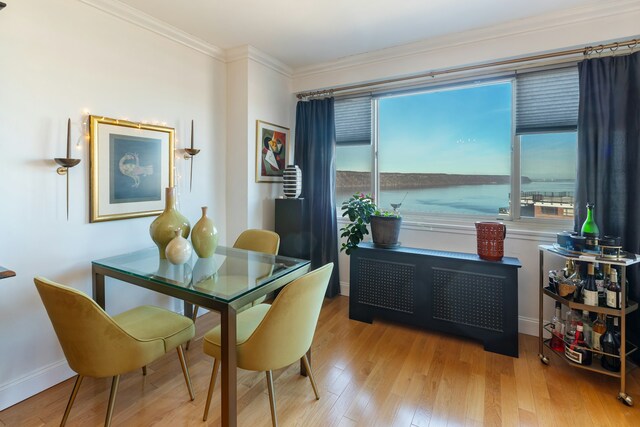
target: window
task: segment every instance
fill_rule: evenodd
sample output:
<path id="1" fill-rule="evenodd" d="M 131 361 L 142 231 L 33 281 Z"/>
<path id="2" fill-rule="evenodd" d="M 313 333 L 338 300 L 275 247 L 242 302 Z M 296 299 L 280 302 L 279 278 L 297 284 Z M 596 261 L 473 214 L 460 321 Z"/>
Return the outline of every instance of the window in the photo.
<path id="1" fill-rule="evenodd" d="M 496 218 L 572 219 L 576 167 L 578 82 L 576 67 L 533 72 L 496 80 L 454 84 L 388 95 L 369 96 L 336 101 L 337 165 L 338 174 L 336 199 L 338 206 L 355 192 L 375 192 L 378 205 L 384 209 L 391 209 L 391 204 L 403 203 L 400 209 L 405 217 L 419 221 L 426 217 L 443 216 L 449 218 L 458 216 Z M 362 129 L 368 126 L 371 131 L 364 136 L 347 136 L 346 130 Z M 353 113 L 357 104 L 359 113 Z"/>

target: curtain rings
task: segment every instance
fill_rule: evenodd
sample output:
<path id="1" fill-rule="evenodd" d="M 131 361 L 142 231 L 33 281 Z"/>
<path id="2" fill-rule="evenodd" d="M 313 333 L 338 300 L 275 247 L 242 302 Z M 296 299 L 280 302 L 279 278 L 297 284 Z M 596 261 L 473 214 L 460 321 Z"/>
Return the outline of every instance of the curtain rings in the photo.
<path id="1" fill-rule="evenodd" d="M 638 39 L 633 39 L 633 44 L 630 44 L 628 47 L 632 50 L 634 50 L 638 45 L 638 41 L 639 43 Z"/>
<path id="2" fill-rule="evenodd" d="M 584 56 L 588 56 L 592 54 L 594 49 L 593 48 L 592 46 L 586 46 L 583 53 Z"/>
<path id="3" fill-rule="evenodd" d="M 611 52 L 613 53 L 617 51 L 619 47 L 619 42 L 615 42 L 615 46 L 610 47 Z"/>
<path id="4" fill-rule="evenodd" d="M 601 55 L 604 50 L 604 46 L 602 44 L 600 45 L 594 50 L 596 54 Z"/>

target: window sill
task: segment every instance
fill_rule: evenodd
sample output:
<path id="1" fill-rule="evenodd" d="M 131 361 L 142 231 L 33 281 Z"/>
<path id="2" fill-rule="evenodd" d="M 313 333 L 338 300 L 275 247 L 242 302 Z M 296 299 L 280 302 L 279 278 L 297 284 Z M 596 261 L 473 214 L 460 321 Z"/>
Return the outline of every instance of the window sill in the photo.
<path id="1" fill-rule="evenodd" d="M 516 221 L 505 219 L 486 217 L 456 217 L 456 218 L 432 216 L 427 217 L 423 216 L 408 215 L 403 217 L 402 229 L 419 231 L 448 233 L 472 235 L 476 235 L 475 224 L 476 221 L 490 221 L 503 222 L 507 228 L 507 239 L 534 240 L 548 242 L 554 242 L 556 239 L 556 233 L 566 230 L 573 230 L 573 222 L 561 220 L 538 220 L 531 218 L 520 219 Z M 345 219 L 339 216 L 338 219 L 339 228 L 348 223 Z"/>

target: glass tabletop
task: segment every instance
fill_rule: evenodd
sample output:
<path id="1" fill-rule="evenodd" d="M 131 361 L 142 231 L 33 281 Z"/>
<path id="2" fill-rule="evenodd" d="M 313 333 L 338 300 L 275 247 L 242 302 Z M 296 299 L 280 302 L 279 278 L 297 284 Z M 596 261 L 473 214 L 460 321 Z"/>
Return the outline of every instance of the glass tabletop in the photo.
<path id="1" fill-rule="evenodd" d="M 310 261 L 280 256 L 275 256 L 267 254 L 222 246 L 218 246 L 214 255 L 210 258 L 199 258 L 194 254 L 188 262 L 182 265 L 173 265 L 168 260 L 159 258 L 158 249 L 154 247 L 116 256 L 93 261 L 92 264 L 141 279 L 184 290 L 192 293 L 226 302 L 231 302 L 285 275 L 308 265 Z"/>

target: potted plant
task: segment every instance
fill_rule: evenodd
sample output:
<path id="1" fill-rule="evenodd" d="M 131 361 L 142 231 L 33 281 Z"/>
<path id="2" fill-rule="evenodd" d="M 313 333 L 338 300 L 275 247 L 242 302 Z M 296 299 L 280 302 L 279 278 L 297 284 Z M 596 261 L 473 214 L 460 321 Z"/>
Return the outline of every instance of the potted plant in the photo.
<path id="1" fill-rule="evenodd" d="M 370 221 L 372 232 L 372 240 L 376 246 L 388 248 L 399 246 L 398 240 L 402 219 L 398 212 L 377 211 L 370 217 Z"/>
<path id="2" fill-rule="evenodd" d="M 353 250 L 357 248 L 359 243 L 363 240 L 365 235 L 369 234 L 368 225 L 371 224 L 372 232 L 372 239 L 375 245 L 382 247 L 393 247 L 398 245 L 398 238 L 401 222 L 401 217 L 397 211 L 391 212 L 381 211 L 376 205 L 371 194 L 358 193 L 360 194 L 355 194 L 342 204 L 341 208 L 343 217 L 348 217 L 350 223 L 340 229 L 342 237 L 346 238 L 346 242 L 342 243 L 340 251 L 345 251 L 348 256 Z"/>

